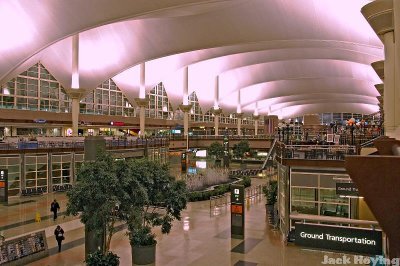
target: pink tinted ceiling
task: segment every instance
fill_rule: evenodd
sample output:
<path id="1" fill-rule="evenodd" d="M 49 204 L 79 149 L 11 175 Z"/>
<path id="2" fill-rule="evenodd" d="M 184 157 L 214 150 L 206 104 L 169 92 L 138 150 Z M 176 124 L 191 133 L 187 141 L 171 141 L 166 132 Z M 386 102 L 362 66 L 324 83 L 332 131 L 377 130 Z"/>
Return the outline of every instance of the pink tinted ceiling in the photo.
<path id="1" fill-rule="evenodd" d="M 293 0 L 211 1 L 159 1 L 134 1 L 140 3 L 138 7 L 132 5 L 132 1 L 120 1 L 118 7 L 106 1 L 96 1 L 96 8 L 100 14 L 83 16 L 93 1 L 70 1 L 47 2 L 40 7 L 29 7 L 34 1 L 2 1 L 14 12 L 23 14 L 28 19 L 20 23 L 32 24 L 31 34 L 41 34 L 42 39 L 27 36 L 20 46 L 15 45 L 16 40 L 11 40 L 7 47 L 13 47 L 13 53 L 5 55 L 0 45 L 0 58 L 7 59 L 0 67 L 0 76 L 4 81 L 28 67 L 35 60 L 40 60 L 66 88 L 70 86 L 71 68 L 71 39 L 67 36 L 80 31 L 80 82 L 82 87 L 92 89 L 106 79 L 112 77 L 131 101 L 138 96 L 138 63 L 146 61 L 146 84 L 148 88 L 161 81 L 165 82 L 169 97 L 175 105 L 182 101 L 182 66 L 189 66 L 189 91 L 196 91 L 203 109 L 211 107 L 215 76 L 220 75 L 220 105 L 230 111 L 236 108 L 230 104 L 237 90 L 243 90 L 245 110 L 249 111 L 256 101 L 263 101 L 270 94 L 303 94 L 308 87 L 308 93 L 326 93 L 327 99 L 332 92 L 354 90 L 353 94 L 375 97 L 374 82 L 380 82 L 368 64 L 383 58 L 382 44 L 358 10 L 369 1 L 361 0 L 298 0 L 294 5 Z M 288 107 L 284 110 L 314 110 L 309 106 L 330 106 L 334 112 L 340 110 L 333 105 L 298 104 L 299 109 Z M 336 106 L 346 106 L 350 109 L 359 106 L 367 110 L 369 105 L 355 101 L 351 104 L 346 102 Z M 70 26 L 65 20 L 62 8 L 66 8 L 66 13 L 75 12 Z M 272 89 L 271 84 L 283 84 L 289 80 L 290 87 L 279 85 L 279 91 Z M 109 23 L 134 16 L 136 19 Z M 318 86 L 317 80 L 329 87 Z M 37 17 L 42 11 L 46 15 Z M 63 19 L 57 20 L 58 15 Z"/>

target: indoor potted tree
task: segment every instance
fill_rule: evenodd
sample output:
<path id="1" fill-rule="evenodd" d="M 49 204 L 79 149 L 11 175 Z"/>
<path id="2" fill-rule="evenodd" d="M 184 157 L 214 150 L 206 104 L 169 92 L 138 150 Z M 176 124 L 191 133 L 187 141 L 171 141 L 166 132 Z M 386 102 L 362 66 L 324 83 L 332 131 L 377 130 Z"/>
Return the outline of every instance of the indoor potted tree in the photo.
<path id="1" fill-rule="evenodd" d="M 266 210 L 269 216 L 271 222 L 272 221 L 273 223 L 274 219 L 274 217 L 275 211 L 274 213 L 275 208 L 275 204 L 277 201 L 277 196 L 278 188 L 277 181 L 273 180 L 271 180 L 268 185 L 263 188 L 263 191 L 266 198 Z"/>
<path id="2" fill-rule="evenodd" d="M 215 164 L 216 166 L 220 166 L 221 164 L 221 158 L 223 157 L 224 153 L 224 148 L 222 144 L 218 142 L 214 142 L 209 146 L 208 150 L 208 154 L 215 157 Z"/>
<path id="3" fill-rule="evenodd" d="M 243 158 L 245 153 L 250 152 L 250 148 L 249 143 L 247 140 L 241 140 L 240 142 L 234 145 L 233 150 L 234 156 L 240 159 L 241 159 L 241 168 L 244 169 L 246 168 L 246 166 L 243 162 Z"/>
<path id="4" fill-rule="evenodd" d="M 96 155 L 96 160 L 92 162 L 85 162 L 79 170 L 77 174 L 77 184 L 67 192 L 68 201 L 66 211 L 67 215 L 80 216 L 80 220 L 85 226 L 86 234 L 91 233 L 86 238 L 90 240 L 85 243 L 85 248 L 87 259 L 90 253 L 97 253 L 88 261 L 104 260 L 108 261 L 108 258 L 113 258 L 109 261 L 118 261 L 118 264 L 108 264 L 111 265 L 119 265 L 119 257 L 109 252 L 111 239 L 115 231 L 114 224 L 119 219 L 115 211 L 115 207 L 119 201 L 118 195 L 123 192 L 124 181 L 123 183 L 116 174 L 116 166 L 112 157 L 108 153 L 100 152 Z"/>
<path id="5" fill-rule="evenodd" d="M 156 242 L 155 236 L 152 232 L 152 228 L 156 226 L 161 226 L 161 233 L 169 233 L 172 227 L 172 221 L 175 219 L 180 220 L 181 216 L 181 211 L 186 208 L 187 196 L 186 184 L 182 181 L 177 181 L 171 176 L 167 165 L 162 165 L 159 163 L 142 159 L 140 160 L 134 160 L 129 163 L 129 169 L 125 170 L 126 175 L 129 175 L 131 184 L 127 185 L 125 195 L 131 197 L 121 202 L 120 210 L 128 226 L 128 234 L 132 250 L 132 263 L 139 265 L 151 264 L 155 262 Z M 145 197 L 138 201 L 138 196 L 134 194 L 130 193 L 132 186 L 138 186 L 142 187 L 145 193 Z"/>

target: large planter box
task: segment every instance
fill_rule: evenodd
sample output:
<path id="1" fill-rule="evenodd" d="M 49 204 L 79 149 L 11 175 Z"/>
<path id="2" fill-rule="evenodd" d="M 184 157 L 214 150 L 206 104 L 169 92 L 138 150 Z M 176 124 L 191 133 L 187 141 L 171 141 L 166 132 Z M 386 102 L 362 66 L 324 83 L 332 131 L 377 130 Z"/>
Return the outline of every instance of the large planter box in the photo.
<path id="1" fill-rule="evenodd" d="M 268 218 L 270 224 L 274 224 L 275 216 L 274 205 L 266 204 L 266 211 Z"/>
<path id="2" fill-rule="evenodd" d="M 149 246 L 132 246 L 132 264 L 135 265 L 145 265 L 152 264 L 155 262 L 156 252 L 156 244 Z"/>

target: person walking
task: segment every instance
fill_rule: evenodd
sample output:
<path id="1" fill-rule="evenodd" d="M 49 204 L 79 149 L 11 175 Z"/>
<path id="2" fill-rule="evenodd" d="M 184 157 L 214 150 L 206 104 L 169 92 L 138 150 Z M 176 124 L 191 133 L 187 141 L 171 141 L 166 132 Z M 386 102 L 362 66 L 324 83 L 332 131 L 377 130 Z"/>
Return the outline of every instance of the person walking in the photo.
<path id="1" fill-rule="evenodd" d="M 54 222 L 57 218 L 57 213 L 60 208 L 59 204 L 56 200 L 55 198 L 54 200 L 51 204 L 50 212 L 51 211 L 52 211 L 54 215 L 53 216 L 53 217 Z"/>
<path id="2" fill-rule="evenodd" d="M 64 230 L 60 227 L 62 226 L 58 225 L 57 226 L 54 232 L 56 240 L 58 244 L 58 252 L 61 252 L 61 247 L 62 241 L 65 239 L 64 234 Z"/>

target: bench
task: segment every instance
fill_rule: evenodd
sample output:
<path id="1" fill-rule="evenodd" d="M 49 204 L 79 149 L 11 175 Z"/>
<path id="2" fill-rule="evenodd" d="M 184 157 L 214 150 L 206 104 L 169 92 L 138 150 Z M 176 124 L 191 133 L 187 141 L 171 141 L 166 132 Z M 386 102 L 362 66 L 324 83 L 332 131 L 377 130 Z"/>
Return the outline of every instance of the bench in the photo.
<path id="1" fill-rule="evenodd" d="M 47 186 L 43 187 L 31 188 L 22 189 L 21 192 L 21 196 L 29 196 L 42 195 L 42 194 L 47 192 Z"/>
<path id="2" fill-rule="evenodd" d="M 65 184 L 61 185 L 53 185 L 53 191 L 56 192 L 64 192 L 72 188 L 72 185 L 70 184 Z"/>

